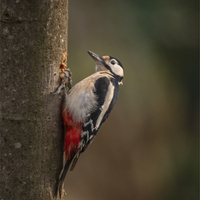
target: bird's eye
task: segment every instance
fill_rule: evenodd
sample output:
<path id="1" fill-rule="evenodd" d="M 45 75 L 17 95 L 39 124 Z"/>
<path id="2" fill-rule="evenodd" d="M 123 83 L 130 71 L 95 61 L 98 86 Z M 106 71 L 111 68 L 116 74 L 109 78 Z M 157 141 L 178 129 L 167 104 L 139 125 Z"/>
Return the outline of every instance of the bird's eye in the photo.
<path id="1" fill-rule="evenodd" d="M 116 64 L 115 60 L 111 60 L 111 64 L 113 65 Z"/>

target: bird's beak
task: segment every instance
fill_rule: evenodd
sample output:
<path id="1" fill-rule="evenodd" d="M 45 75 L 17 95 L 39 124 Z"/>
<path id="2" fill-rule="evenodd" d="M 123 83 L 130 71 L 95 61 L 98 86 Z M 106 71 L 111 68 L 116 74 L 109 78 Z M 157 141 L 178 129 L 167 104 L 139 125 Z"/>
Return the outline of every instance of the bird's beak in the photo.
<path id="1" fill-rule="evenodd" d="M 88 50 L 88 54 L 94 59 L 94 61 L 98 63 L 99 62 L 103 64 L 104 60 L 102 59 L 103 58 L 93 52 Z"/>

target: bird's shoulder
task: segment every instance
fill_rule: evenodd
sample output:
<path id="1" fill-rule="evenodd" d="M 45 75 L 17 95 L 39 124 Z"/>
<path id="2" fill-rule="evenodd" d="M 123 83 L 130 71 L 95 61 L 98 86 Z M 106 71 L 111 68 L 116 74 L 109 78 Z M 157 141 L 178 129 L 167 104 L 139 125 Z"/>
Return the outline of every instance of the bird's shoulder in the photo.
<path id="1" fill-rule="evenodd" d="M 65 107 L 69 112 L 72 116 L 74 120 L 79 121 L 84 121 L 86 116 L 90 113 L 91 113 L 95 110 L 96 110 L 99 105 L 99 100 L 101 101 L 106 94 L 106 91 L 110 82 L 111 77 L 113 76 L 107 72 L 100 71 L 95 73 L 84 79 L 75 85 L 70 91 L 66 98 L 65 103 Z"/>

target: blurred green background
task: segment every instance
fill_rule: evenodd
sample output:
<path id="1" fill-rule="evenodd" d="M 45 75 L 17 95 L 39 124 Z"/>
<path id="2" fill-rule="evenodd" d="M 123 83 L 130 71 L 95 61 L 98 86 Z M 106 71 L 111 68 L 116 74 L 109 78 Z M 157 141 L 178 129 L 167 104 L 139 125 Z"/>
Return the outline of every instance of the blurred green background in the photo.
<path id="1" fill-rule="evenodd" d="M 199 57 L 198 50 L 198 1 L 194 0 L 155 0 L 151 1 L 143 0 L 105 0 L 98 1 L 84 0 L 70 0 L 69 5 L 69 28 L 68 65 L 73 74 L 73 85 L 94 72 L 94 62 L 86 51 L 90 50 L 100 55 L 112 55 L 122 62 L 125 70 L 124 85 L 120 87 L 120 96 L 109 118 L 102 127 L 93 143 L 81 157 L 74 171 L 68 174 L 65 181 L 66 199 L 83 200 L 198 200 L 198 149 L 198 62 Z"/>

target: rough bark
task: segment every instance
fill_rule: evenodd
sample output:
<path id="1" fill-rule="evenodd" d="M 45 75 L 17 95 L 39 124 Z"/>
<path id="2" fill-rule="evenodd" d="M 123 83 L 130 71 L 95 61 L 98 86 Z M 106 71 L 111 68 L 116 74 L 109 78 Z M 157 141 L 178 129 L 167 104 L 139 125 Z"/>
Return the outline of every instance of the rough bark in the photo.
<path id="1" fill-rule="evenodd" d="M 61 107 L 62 95 L 52 95 L 51 92 L 55 90 L 59 83 L 58 65 L 63 51 L 67 49 L 68 6 L 68 0 L 36 0 L 32 1 L 28 0 L 1 0 L 0 11 L 0 63 L 1 67 L 0 76 L 0 87 L 1 91 L 0 98 L 0 122 L 1 126 L 0 133 L 0 177 L 0 199 L 3 200 L 47 200 L 51 200 L 55 191 L 55 185 L 62 166 L 63 130 L 61 116 Z"/>

